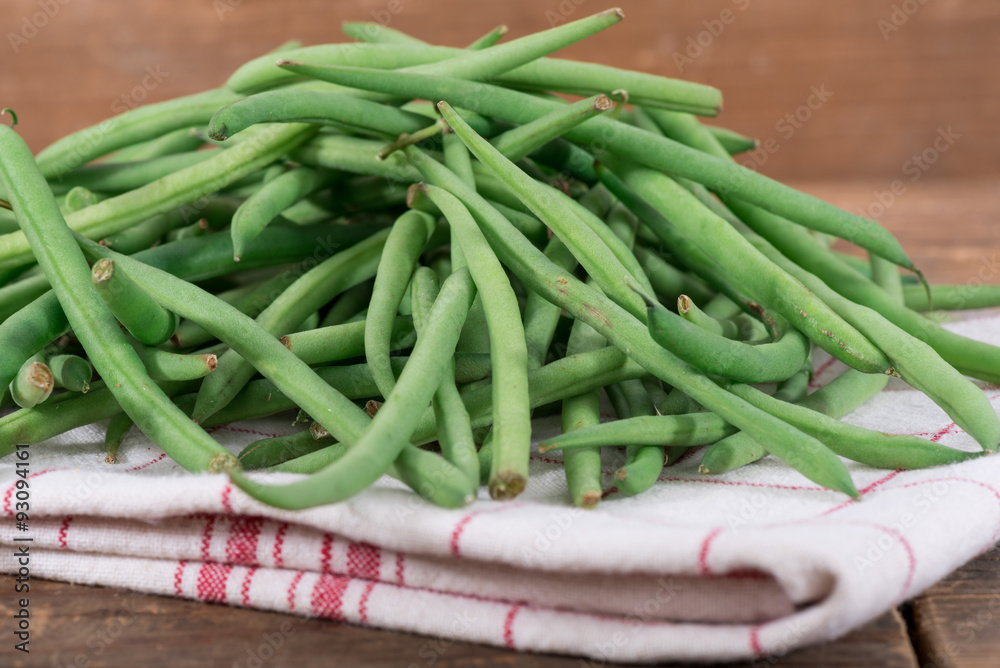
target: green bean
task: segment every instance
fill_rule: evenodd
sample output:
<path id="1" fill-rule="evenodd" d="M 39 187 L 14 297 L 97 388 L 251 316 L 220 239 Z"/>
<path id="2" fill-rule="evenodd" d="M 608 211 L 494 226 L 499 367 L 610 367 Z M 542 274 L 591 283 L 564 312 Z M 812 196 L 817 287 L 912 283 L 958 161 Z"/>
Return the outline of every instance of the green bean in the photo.
<path id="1" fill-rule="evenodd" d="M 552 343 L 561 313 L 560 307 L 547 300 L 537 292 L 531 291 L 526 300 L 523 318 L 529 371 L 543 366 Z M 573 272 L 579 263 L 569 249 L 558 237 L 553 236 L 546 247 L 544 253 L 547 258 L 565 271 Z"/>
<path id="2" fill-rule="evenodd" d="M 733 424 L 768 442 L 771 451 L 819 483 L 855 496 L 856 491 L 842 462 L 818 441 L 765 412 L 755 409 L 688 367 L 667 351 L 655 350 L 646 327 L 615 304 L 554 265 L 479 196 L 454 177 L 447 169 L 412 147 L 407 149 L 407 155 L 429 181 L 444 186 L 471 208 L 499 257 L 528 287 L 542 294 L 591 326 L 614 344 L 628 351 L 629 356 L 672 386 L 678 387 L 708 409 L 724 413 Z"/>
<path id="3" fill-rule="evenodd" d="M 486 314 L 492 360 L 494 417 L 493 422 L 493 454 L 489 485 L 492 498 L 512 499 L 523 491 L 527 482 L 531 432 L 527 372 L 527 351 L 519 307 L 504 270 L 476 222 L 466 208 L 451 194 L 434 186 L 425 185 L 423 190 L 445 215 L 461 246 Z"/>
<path id="4" fill-rule="evenodd" d="M 374 273 L 389 230 L 377 233 L 320 263 L 301 276 L 256 317 L 259 326 L 274 336 L 279 336 L 288 332 L 342 291 L 371 277 Z M 254 374 L 254 367 L 234 349 L 220 356 L 218 369 L 205 380 L 199 393 L 199 402 L 191 416 L 198 423 L 226 405 Z"/>
<path id="5" fill-rule="evenodd" d="M 14 131 L 4 127 L 0 129 L 0 184 L 9 194 L 20 225 L 39 264 L 48 277 L 68 320 L 94 366 L 135 423 L 179 465 L 190 470 L 221 471 L 236 465 L 236 459 L 179 411 L 149 378 L 115 321 L 90 283 L 90 271 L 82 252 L 78 248 L 28 147 Z"/>
<path id="6" fill-rule="evenodd" d="M 650 332 L 655 341 L 689 364 L 709 374 L 742 382 L 755 383 L 777 382 L 789 378 L 803 365 L 810 351 L 809 340 L 798 331 L 783 323 L 783 333 L 775 342 L 758 345 L 752 345 L 726 338 L 708 331 L 667 310 L 654 302 L 650 302 L 648 320 Z"/>
<path id="7" fill-rule="evenodd" d="M 302 122 L 325 124 L 331 121 L 374 132 L 380 136 L 394 137 L 406 133 L 415 133 L 423 130 L 434 123 L 422 115 L 359 98 L 345 93 L 303 90 L 279 90 L 259 93 L 236 101 L 220 109 L 213 117 L 209 127 L 209 134 L 213 139 L 224 140 L 258 123 L 279 123 Z"/>
<path id="8" fill-rule="evenodd" d="M 43 362 L 33 357 L 23 365 L 9 385 L 8 390 L 15 403 L 22 408 L 30 408 L 45 401 L 51 394 L 54 387 L 53 375 L 49 367 Z"/>
<path id="9" fill-rule="evenodd" d="M 234 259 L 239 259 L 246 244 L 253 239 L 284 210 L 328 183 L 329 176 L 312 169 L 301 167 L 284 173 L 265 184 L 239 207 L 232 219 L 231 227 L 234 249 Z"/>
<path id="10" fill-rule="evenodd" d="M 931 285 L 931 298 L 934 309 L 951 310 L 982 309 L 1000 306 L 1000 285 L 979 285 L 970 283 L 962 285 Z M 923 286 L 903 286 L 903 294 L 906 307 L 916 311 L 931 311 L 931 305 L 928 300 L 927 293 Z"/>
<path id="11" fill-rule="evenodd" d="M 574 505 L 585 508 L 594 508 L 600 502 L 602 494 L 601 481 L 601 457 L 599 449 L 578 449 L 564 452 L 564 465 L 569 493 Z M 596 389 L 563 400 L 561 421 L 563 434 L 586 428 L 600 423 L 600 390 Z M 591 350 L 597 350 L 607 346 L 604 338 L 583 322 L 575 321 L 573 325 L 567 345 L 567 355 L 573 355 Z"/>
<path id="12" fill-rule="evenodd" d="M 491 47 L 499 41 L 508 31 L 507 25 L 499 25 L 481 37 L 469 44 L 466 48 L 468 50 L 479 50 Z"/>
<path id="13" fill-rule="evenodd" d="M 721 106 L 721 92 L 707 86 L 594 64 L 548 58 L 539 58 L 531 62 L 491 78 L 505 85 L 536 90 L 551 90 L 587 96 L 620 88 L 628 90 L 632 103 L 681 110 L 708 116 L 716 116 Z M 305 60 L 327 66 L 354 66 L 384 69 L 394 69 L 408 64 L 401 59 L 394 65 L 389 58 L 407 48 L 412 63 L 437 62 L 466 53 L 460 49 L 415 45 L 389 47 L 397 51 L 392 54 L 387 47 L 369 47 L 365 52 L 353 54 L 353 63 L 344 58 L 343 45 L 320 45 L 285 54 L 289 60 Z M 232 89 L 246 93 L 295 81 L 295 74 L 275 68 L 273 58 L 260 58 L 243 65 L 226 84 Z M 382 91 L 415 98 L 442 99 L 437 96 L 411 95 L 407 92 Z"/>
<path id="14" fill-rule="evenodd" d="M 710 445 L 703 455 L 699 469 L 699 473 L 723 473 L 757 461 L 767 455 L 767 451 L 761 444 L 742 432 L 737 432 L 721 439 Z M 806 363 L 800 371 L 785 381 L 779 384 L 774 395 L 779 400 L 794 403 L 800 403 L 806 398 L 809 382 L 812 377 L 813 369 L 810 361 Z M 888 376 L 873 374 L 865 374 L 851 369 L 836 379 L 845 378 L 842 384 L 855 376 L 866 379 L 858 389 L 849 396 L 860 405 L 887 384 Z M 822 406 L 822 400 L 818 395 L 824 395 L 834 391 L 840 391 L 838 386 L 831 390 L 817 391 L 807 406 Z M 836 414 L 827 412 L 832 417 L 838 418 L 847 413 Z M 839 396 L 846 397 L 846 392 Z"/>
<path id="15" fill-rule="evenodd" d="M 384 404 L 354 445 L 337 461 L 307 479 L 285 485 L 263 485 L 250 480 L 239 474 L 231 475 L 233 482 L 253 497 L 268 504 L 288 509 L 303 508 L 342 500 L 367 487 L 389 468 L 398 455 L 405 452 L 408 438 L 444 375 L 458 339 L 464 316 L 472 302 L 474 287 L 468 271 L 460 270 L 446 280 L 410 359 Z M 437 481 L 436 489 L 426 490 L 438 502 L 448 507 L 467 505 L 474 498 L 467 488 L 468 482 L 462 476 L 460 480 L 448 479 Z"/>
<path id="16" fill-rule="evenodd" d="M 626 454 L 626 463 L 615 472 L 615 479 L 619 492 L 628 495 L 636 495 L 648 490 L 657 480 L 665 464 L 665 447 L 658 445 L 642 445 L 638 446 L 628 446 Z M 635 417 L 656 415 L 656 410 L 641 380 L 630 380 L 619 384 L 627 409 L 628 417 Z"/>
<path id="17" fill-rule="evenodd" d="M 31 409 L 18 411 L 0 418 L 0 457 L 14 450 L 15 443 L 38 443 L 71 429 L 114 416 L 123 410 L 102 381 L 96 381 L 88 394 L 65 393 L 51 397 L 48 401 Z M 249 383 L 226 408 L 219 411 L 206 421 L 205 428 L 251 419 L 261 418 L 294 408 L 296 403 L 281 392 L 271 380 L 259 379 Z M 314 371 L 326 383 L 352 400 L 378 396 L 378 391 L 365 364 L 345 366 L 320 367 Z M 477 381 L 489 375 L 489 359 L 466 355 L 456 358 L 456 381 L 463 383 Z M 197 389 L 197 382 L 158 382 L 168 397 Z M 175 403 L 189 413 L 195 405 L 196 394 L 188 394 L 175 398 Z M 393 358 L 394 370 L 402 370 L 407 358 Z"/>
<path id="18" fill-rule="evenodd" d="M 116 194 L 130 191 L 174 173 L 198 164 L 213 157 L 214 151 L 194 151 L 134 162 L 87 165 L 67 174 L 51 185 L 56 194 L 67 192 L 74 187 L 81 187 L 105 193 Z"/>
<path id="19" fill-rule="evenodd" d="M 279 389 L 324 426 L 337 439 L 344 442 L 355 442 L 369 420 L 366 415 L 349 400 L 320 379 L 310 368 L 256 322 L 220 300 L 213 298 L 196 286 L 126 256 L 120 256 L 78 235 L 77 240 L 90 257 L 111 257 L 138 285 L 152 294 L 164 307 L 199 323 L 251 364 L 267 378 L 271 378 Z"/>
<path id="20" fill-rule="evenodd" d="M 69 324 L 56 296 L 52 291 L 44 294 L 0 323 L 0 342 L 5 354 L 0 356 L 0 386 L 10 382 L 23 361 L 68 331 Z M 314 226 L 292 229 L 265 231 L 251 246 L 239 266 L 245 269 L 268 266 L 299 260 L 311 254 L 318 256 L 340 243 L 349 243 L 372 233 L 379 226 Z M 136 259 L 191 281 L 201 280 L 232 272 L 238 266 L 233 262 L 231 240 L 222 236 L 212 239 L 175 242 L 135 254 Z M 340 230 L 336 237 L 330 233 L 331 228 Z"/>
<path id="21" fill-rule="evenodd" d="M 87 188 L 82 186 L 77 186 L 67 191 L 64 207 L 64 212 L 67 213 L 78 211 L 93 205 L 106 198 L 103 194 L 98 195 Z"/>
<path id="22" fill-rule="evenodd" d="M 647 228 L 655 231 L 656 237 L 666 245 L 674 257 L 679 259 L 717 290 L 748 311 L 761 312 L 762 306 L 739 287 L 734 277 L 727 268 L 723 266 L 718 258 L 676 226 L 659 211 L 641 197 L 616 175 L 602 165 L 598 165 L 596 169 L 603 183 L 644 223 Z M 647 265 L 652 263 L 647 258 Z"/>
<path id="23" fill-rule="evenodd" d="M 604 423 L 582 430 L 549 438 L 539 443 L 539 451 L 543 453 L 560 449 L 567 451 L 571 449 L 625 445 L 630 446 L 695 446 L 711 443 L 736 432 L 736 428 L 722 420 L 716 413 L 701 412 L 676 415 L 646 415 L 626 418 Z"/>
<path id="24" fill-rule="evenodd" d="M 365 327 L 365 357 L 382 394 L 387 397 L 395 383 L 389 363 L 389 352 L 392 327 L 404 293 L 409 284 L 419 258 L 433 231 L 434 219 L 426 213 L 411 210 L 400 216 L 393 225 L 386 239 L 379 261 Z"/>
<path id="25" fill-rule="evenodd" d="M 310 428 L 287 435 L 262 439 L 252 442 L 242 449 L 237 457 L 244 469 L 248 471 L 270 467 L 330 446 L 334 441 L 329 437 L 316 439 Z M 340 449 L 341 454 L 346 453 L 347 447 Z"/>
<path id="26" fill-rule="evenodd" d="M 622 278 L 631 275 L 619 259 L 592 229 L 581 220 L 578 213 L 553 194 L 554 190 L 547 188 L 527 176 L 488 143 L 476 134 L 445 102 L 438 106 L 443 116 L 476 156 L 490 167 L 545 224 L 566 243 L 580 263 L 608 295 L 632 314 L 644 318 L 644 310 L 637 295 L 623 285 Z"/>
<path id="27" fill-rule="evenodd" d="M 706 130 L 712 134 L 729 155 L 736 155 L 757 148 L 759 144 L 758 140 L 743 135 L 734 131 L 724 128 L 712 126 L 706 126 Z"/>
<path id="28" fill-rule="evenodd" d="M 705 303 L 703 310 L 706 315 L 719 319 L 730 318 L 734 317 L 742 312 L 740 305 L 736 303 L 723 294 L 718 293 Z"/>
<path id="29" fill-rule="evenodd" d="M 649 169 L 632 167 L 622 164 L 620 176 L 642 197 L 659 210 L 686 234 L 695 238 L 711 239 L 713 244 L 724 245 L 729 269 L 759 302 L 774 310 L 823 349 L 859 370 L 878 373 L 886 372 L 891 366 L 882 351 L 812 291 L 807 289 L 783 268 L 764 255 L 728 223 L 707 209 L 691 194 L 667 176 Z"/>
<path id="30" fill-rule="evenodd" d="M 58 354 L 49 358 L 47 363 L 52 373 L 56 386 L 64 388 L 72 392 L 87 393 L 92 379 L 93 369 L 90 363 L 85 359 L 76 355 L 64 354 Z"/>
<path id="31" fill-rule="evenodd" d="M 366 308 L 370 300 L 374 284 L 374 280 L 368 280 L 350 288 L 340 295 L 320 322 L 320 328 L 328 327 L 342 324 Z"/>
<path id="32" fill-rule="evenodd" d="M 604 93 L 565 106 L 526 124 L 513 128 L 494 138 L 491 142 L 495 148 L 512 162 L 517 162 L 545 144 L 563 135 L 566 131 L 595 116 L 612 108 L 614 103 Z"/>
<path id="33" fill-rule="evenodd" d="M 134 425 L 132 419 L 125 413 L 119 413 L 112 417 L 105 431 L 105 462 L 109 464 L 113 464 L 117 463 L 117 455 L 122 443 Z"/>
<path id="34" fill-rule="evenodd" d="M 300 359 L 311 365 L 335 362 L 363 355 L 365 351 L 366 321 L 362 321 L 318 328 L 285 335 L 279 339 Z M 388 345 L 390 351 L 397 351 L 412 347 L 415 340 L 412 318 L 405 316 L 397 316 L 392 324 Z M 390 367 L 389 371 L 395 380 L 395 373 Z"/>
<path id="35" fill-rule="evenodd" d="M 200 379 L 215 371 L 219 363 L 215 354 L 179 354 L 144 346 L 140 342 L 135 342 L 134 348 L 151 378 L 160 381 L 182 381 Z"/>
<path id="36" fill-rule="evenodd" d="M 47 179 L 56 179 L 97 158 L 117 150 L 146 140 L 152 136 L 161 136 L 174 130 L 207 123 L 217 109 L 240 97 L 229 90 L 219 89 L 183 97 L 168 101 L 136 108 L 61 139 L 40 152 L 38 156 L 39 168 Z"/>
<path id="37" fill-rule="evenodd" d="M 693 324 L 713 334 L 730 339 L 739 339 L 739 332 L 736 324 L 729 320 L 719 320 L 708 315 L 698 308 L 690 297 L 682 294 L 677 298 L 677 308 L 678 314 Z"/>
<path id="38" fill-rule="evenodd" d="M 759 249 L 832 307 L 888 355 L 898 375 L 908 383 L 928 396 L 937 404 L 963 429 L 979 442 L 985 450 L 992 452 L 1000 445 L 1000 421 L 985 393 L 951 366 L 932 347 L 893 324 L 877 311 L 846 299 L 819 279 L 789 260 L 764 240 L 758 237 L 751 240 Z M 889 297 L 889 304 L 896 305 Z"/>
<path id="39" fill-rule="evenodd" d="M 469 416 L 455 383 L 454 361 L 450 361 L 444 377 L 433 398 L 433 407 L 437 429 L 437 436 L 443 456 L 465 475 L 472 490 L 478 490 L 480 478 L 480 468 Z M 414 321 L 418 334 L 424 327 L 438 293 L 437 278 L 429 268 L 421 267 L 414 274 L 412 285 Z"/>
<path id="40" fill-rule="evenodd" d="M 732 201 L 734 211 L 759 234 L 773 244 L 784 255 L 800 266 L 808 267 L 811 274 L 833 288 L 841 295 L 861 306 L 868 307 L 914 337 L 929 344 L 942 358 L 961 373 L 992 382 L 1000 382 L 1000 348 L 950 332 L 895 301 L 871 281 L 846 265 L 809 235 L 802 236 L 796 228 L 787 221 L 738 201 Z"/>
<path id="41" fill-rule="evenodd" d="M 276 128 L 272 127 L 257 141 L 246 142 L 234 148 L 219 152 L 211 158 L 191 167 L 172 174 L 141 188 L 109 199 L 70 215 L 66 219 L 71 229 L 91 238 L 102 238 L 125 229 L 136 223 L 194 201 L 227 185 L 271 162 L 315 132 L 312 126 L 293 125 Z M 23 231 L 0 236 L 0 268 L 19 266 L 32 262 L 32 255 Z"/>
<path id="42" fill-rule="evenodd" d="M 326 61 L 380 68 L 394 69 L 438 61 L 453 57 L 464 52 L 458 49 L 420 44 L 349 44 L 331 44 L 300 48 L 283 53 L 283 59 L 320 58 Z M 275 66 L 275 57 L 266 54 L 241 65 L 227 80 L 225 87 L 242 95 L 248 95 L 294 82 L 300 78 Z M 235 94 L 226 103 L 239 98 Z"/>
<path id="43" fill-rule="evenodd" d="M 92 282 L 100 296 L 114 315 L 130 333 L 145 345 L 156 346 L 168 341 L 174 333 L 178 323 L 177 315 L 166 310 L 151 297 L 131 282 L 128 277 L 116 271 L 113 260 L 100 260 L 93 265 L 91 273 Z"/>
<path id="44" fill-rule="evenodd" d="M 713 291 L 698 278 L 680 270 L 668 263 L 656 253 L 642 246 L 637 246 L 634 250 L 635 255 L 641 264 L 655 293 L 666 303 L 674 302 L 682 295 L 689 295 L 697 301 L 707 301 L 712 297 Z"/>
<path id="45" fill-rule="evenodd" d="M 138 143 L 120 150 L 105 159 L 103 163 L 113 163 L 132 162 L 199 150 L 204 143 L 194 128 L 185 128 L 181 127 L 155 138 Z"/>
<path id="46" fill-rule="evenodd" d="M 905 268 L 915 268 L 895 238 L 875 222 L 846 212 L 767 178 L 728 159 L 716 158 L 664 137 L 660 137 L 626 124 L 598 116 L 566 133 L 566 138 L 579 143 L 594 145 L 603 142 L 610 151 L 653 168 L 681 176 L 758 204 L 805 226 L 840 236 Z M 332 82 L 370 90 L 389 91 L 395 95 L 441 100 L 510 122 L 523 124 L 557 108 L 561 103 L 481 83 L 428 75 L 336 66 L 297 67 L 297 72 Z"/>

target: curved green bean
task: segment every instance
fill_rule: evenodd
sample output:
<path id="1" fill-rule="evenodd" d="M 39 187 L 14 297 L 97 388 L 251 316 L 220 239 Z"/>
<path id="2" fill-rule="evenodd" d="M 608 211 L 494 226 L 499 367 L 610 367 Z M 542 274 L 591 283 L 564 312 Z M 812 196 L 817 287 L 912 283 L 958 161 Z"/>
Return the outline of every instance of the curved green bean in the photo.
<path id="1" fill-rule="evenodd" d="M 147 375 L 138 357 L 127 343 L 124 335 L 90 282 L 90 269 L 60 213 L 47 184 L 25 142 L 11 129 L 0 126 L 0 184 L 9 194 L 21 228 L 39 264 L 48 277 L 67 319 L 95 367 L 130 416 L 142 430 L 181 466 L 191 470 L 221 471 L 238 465 L 232 456 L 177 409 Z"/>
<path id="2" fill-rule="evenodd" d="M 422 189 L 442 211 L 456 234 L 482 302 L 487 320 L 491 354 L 493 361 L 493 455 L 489 485 L 492 498 L 510 499 L 522 493 L 527 483 L 531 431 L 527 373 L 527 351 L 518 303 L 503 268 L 476 222 L 463 204 L 448 192 L 434 186 L 426 185 Z"/>

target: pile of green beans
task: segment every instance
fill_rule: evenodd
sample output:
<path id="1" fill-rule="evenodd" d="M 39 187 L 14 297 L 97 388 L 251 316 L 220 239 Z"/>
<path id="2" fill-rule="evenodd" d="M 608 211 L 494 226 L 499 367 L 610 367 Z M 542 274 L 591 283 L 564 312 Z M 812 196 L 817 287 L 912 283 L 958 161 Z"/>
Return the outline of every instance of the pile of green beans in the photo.
<path id="1" fill-rule="evenodd" d="M 823 487 L 860 498 L 845 461 L 886 469 L 947 465 L 994 452 L 1000 444 L 1000 419 L 981 389 L 964 376 L 1000 381 L 1000 349 L 945 331 L 922 311 L 1000 306 L 997 287 L 928 286 L 894 237 L 875 222 L 850 214 L 741 166 L 731 157 L 756 145 L 754 139 L 704 121 L 721 110 L 721 92 L 700 84 L 548 56 L 618 23 L 624 14 L 614 9 L 505 43 L 503 26 L 461 48 L 439 47 L 385 27 L 347 22 L 343 32 L 365 44 L 288 45 L 239 67 L 222 88 L 136 109 L 67 136 L 33 157 L 13 125 L 0 127 L 0 383 L 13 410 L 0 418 L 0 456 L 96 420 L 109 419 L 102 455 L 111 467 L 127 454 L 135 427 L 188 471 L 225 473 L 248 495 L 279 508 L 298 509 L 344 500 L 389 474 L 431 503 L 457 509 L 486 491 L 493 499 L 513 499 L 529 485 L 533 412 L 561 411 L 562 433 L 543 441 L 538 450 L 562 452 L 569 503 L 592 509 L 610 492 L 640 495 L 689 447 L 705 445 L 699 473 L 715 476 L 773 455 Z M 912 436 L 869 431 L 837 421 L 881 390 L 895 376 L 932 398 L 982 449 L 968 452 Z M 229 453 L 204 430 L 210 426 L 287 413 L 290 432 Z M 838 379 L 810 394 L 814 352 L 823 350 L 849 367 Z M 833 250 L 817 233 L 839 237 L 869 252 L 868 262 Z M 257 470 L 307 474 L 293 483 L 271 484 Z M 601 423 L 602 392 L 619 419 Z"/>

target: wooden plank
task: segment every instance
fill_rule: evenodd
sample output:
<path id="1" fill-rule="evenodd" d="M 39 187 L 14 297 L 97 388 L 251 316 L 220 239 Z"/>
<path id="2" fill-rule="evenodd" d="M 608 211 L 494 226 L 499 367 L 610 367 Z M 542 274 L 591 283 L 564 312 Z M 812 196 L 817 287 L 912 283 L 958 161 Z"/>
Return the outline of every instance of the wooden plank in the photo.
<path id="1" fill-rule="evenodd" d="M 162 100 L 219 86 L 238 65 L 293 37 L 309 43 L 340 41 L 341 20 L 378 20 L 433 42 L 462 45 L 504 22 L 514 37 L 617 4 L 626 12 L 626 21 L 560 55 L 709 83 L 723 89 L 727 105 L 719 122 L 761 138 L 775 137 L 780 149 L 766 158 L 761 170 L 778 178 L 892 178 L 913 153 L 928 147 L 938 128 L 952 126 L 962 137 L 931 170 L 936 177 L 981 175 L 1000 171 L 1000 133 L 995 132 L 995 120 L 1000 114 L 1000 78 L 994 75 L 1000 56 L 1000 2 L 986 0 L 925 4 L 884 40 L 878 23 L 891 17 L 898 0 L 800 0 L 702 0 L 698 2 L 656 2 L 625 0 L 594 5 L 576 0 L 512 0 L 476 3 L 474 12 L 458 1 L 375 0 L 359 3 L 300 0 L 290 3 L 255 0 L 177 0 L 167 3 L 131 3 L 126 14 L 113 2 L 58 2 L 58 11 L 47 19 L 36 0 L 4 0 L 4 36 L 30 34 L 25 43 L 5 44 L 0 99 L 21 114 L 21 131 L 35 151 L 73 130 L 101 121 L 124 103 Z M 807 102 L 812 86 L 825 86 L 834 96 L 789 136 L 775 125 Z M 695 48 L 691 64 L 677 64 L 694 39 L 708 44 Z M 732 21 L 719 31 L 720 15 L 733 11 Z M 160 79 L 148 78 L 147 67 L 165 73 Z"/>
<path id="2" fill-rule="evenodd" d="M 30 657 L 18 656 L 5 646 L 0 652 L 0 664 L 15 668 L 41 666 L 79 666 L 89 668 L 144 668 L 200 666 L 279 666 L 289 668 L 316 668 L 339 665 L 363 668 L 411 666 L 453 668 L 481 665 L 514 666 L 521 668 L 580 668 L 579 658 L 518 653 L 496 648 L 352 626 L 321 620 L 215 605 L 112 589 L 33 580 L 31 594 L 33 621 Z M 895 610 L 837 641 L 754 663 L 789 668 L 857 668 L 868 665 L 884 668 L 917 668 L 902 620 Z M 0 597 L 0 618 L 11 619 L 11 596 Z M 0 591 L 13 591 L 13 577 L 0 575 Z M 627 668 L 620 664 L 603 664 L 602 668 Z M 671 668 L 687 668 L 680 664 L 671 664 Z M 730 668 L 747 664 L 729 664 Z"/>
<path id="3" fill-rule="evenodd" d="M 1000 662 L 1000 571 L 1000 550 L 994 549 L 969 563 L 944 580 L 933 586 L 913 602 L 912 611 L 917 649 L 921 665 L 933 668 L 995 668 Z"/>

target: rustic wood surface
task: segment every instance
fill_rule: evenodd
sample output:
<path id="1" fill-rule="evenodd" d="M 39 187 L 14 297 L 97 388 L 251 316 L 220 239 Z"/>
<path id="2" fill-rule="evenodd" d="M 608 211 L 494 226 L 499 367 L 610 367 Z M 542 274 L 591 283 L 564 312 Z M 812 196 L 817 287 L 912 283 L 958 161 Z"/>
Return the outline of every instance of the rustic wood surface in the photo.
<path id="1" fill-rule="evenodd" d="M 286 639 L 264 666 L 277 668 L 338 665 L 364 667 L 509 665 L 527 668 L 577 668 L 582 664 L 575 658 L 519 654 L 499 649 L 463 643 L 450 644 L 419 636 L 368 629 L 272 613 L 237 609 L 115 590 L 39 581 L 32 590 L 33 629 L 32 652 L 29 662 L 0 650 L 0 664 L 42 668 L 72 666 L 131 668 L 138 666 L 246 666 L 267 634 L 285 633 Z M 798 650 L 772 663 L 758 660 L 753 666 L 841 668 L 994 668 L 1000 655 L 1000 552 L 994 551 L 976 559 L 898 611 L 893 611 L 832 643 Z M 956 181 L 922 181 L 914 184 L 887 209 L 882 221 L 898 235 L 912 257 L 934 282 L 1000 281 L 996 256 L 1000 248 L 1000 178 Z M 878 180 L 854 183 L 803 183 L 798 186 L 847 208 L 863 206 L 885 185 Z M 0 576 L 0 617 L 8 618 L 13 582 Z"/>
<path id="2" fill-rule="evenodd" d="M 931 148 L 940 130 L 961 135 L 925 172 L 935 177 L 965 177 L 1000 172 L 1000 135 L 995 128 L 1000 112 L 1000 39 L 1000 4 L 994 0 L 702 0 L 684 3 L 679 0 L 503 0 L 356 0 L 348 3 L 323 0 L 189 0 L 118 2 L 95 0 L 4 0 L 0 20 L 0 107 L 11 106 L 21 114 L 21 130 L 34 150 L 137 102 L 162 100 L 219 86 L 238 65 L 294 37 L 308 43 L 343 41 L 339 26 L 342 20 L 377 20 L 438 44 L 463 45 L 503 22 L 515 37 L 618 5 L 625 10 L 626 20 L 560 55 L 709 83 L 725 91 L 726 108 L 719 122 L 763 139 L 774 138 L 776 151 L 743 160 L 782 179 L 900 178 L 913 156 Z M 814 87 L 833 93 L 827 102 L 807 108 Z M 804 122 L 784 121 L 786 115 L 799 113 Z"/>

